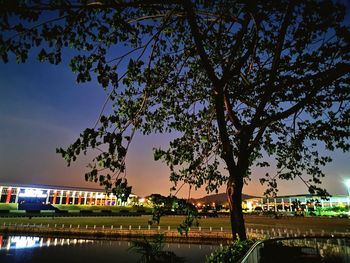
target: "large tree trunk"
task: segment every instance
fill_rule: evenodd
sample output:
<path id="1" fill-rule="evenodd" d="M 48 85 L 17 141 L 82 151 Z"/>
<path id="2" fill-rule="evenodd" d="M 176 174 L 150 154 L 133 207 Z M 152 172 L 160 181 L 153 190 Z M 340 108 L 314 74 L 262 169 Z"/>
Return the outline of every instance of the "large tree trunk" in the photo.
<path id="1" fill-rule="evenodd" d="M 243 240 L 247 239 L 246 234 L 245 226 L 242 209 L 242 198 L 243 178 L 242 180 L 238 179 L 237 182 L 233 182 L 230 179 L 227 185 L 227 196 L 229 204 L 230 212 L 230 217 L 233 239 L 238 239 Z"/>

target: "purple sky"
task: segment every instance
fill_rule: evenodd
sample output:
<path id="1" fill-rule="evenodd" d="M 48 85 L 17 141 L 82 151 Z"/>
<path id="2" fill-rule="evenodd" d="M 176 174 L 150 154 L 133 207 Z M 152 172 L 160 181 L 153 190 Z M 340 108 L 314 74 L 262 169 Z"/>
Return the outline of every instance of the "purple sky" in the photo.
<path id="1" fill-rule="evenodd" d="M 92 83 L 77 86 L 74 76 L 65 64 L 54 66 L 37 62 L 30 58 L 27 64 L 19 64 L 12 63 L 0 65 L 0 182 L 38 184 L 98 187 L 95 183 L 86 183 L 83 177 L 89 158 L 83 156 L 70 167 L 66 167 L 65 161 L 55 153 L 55 147 L 65 147 L 75 140 L 81 131 L 87 127 L 93 126 L 106 96 L 103 89 Z M 142 196 L 153 193 L 168 194 L 171 186 L 168 179 L 169 171 L 165 164 L 153 161 L 152 147 L 166 146 L 169 139 L 169 135 L 156 135 L 148 137 L 137 135 L 129 153 L 127 164 L 127 176 L 133 188 L 133 192 Z M 327 175 L 324 185 L 332 194 L 346 194 L 346 189 L 342 182 L 345 178 L 350 177 L 349 153 L 332 153 L 335 161 L 325 169 Z M 253 172 L 252 180 L 244 190 L 246 194 L 261 195 L 264 189 L 257 179 L 266 172 L 255 168 Z M 305 193 L 308 189 L 297 179 L 295 182 L 280 182 L 280 194 L 290 194 Z M 192 192 L 191 196 L 197 197 L 205 195 L 205 191 L 201 190 L 196 192 Z M 187 196 L 188 188 L 187 186 L 180 192 L 180 196 Z"/>
<path id="2" fill-rule="evenodd" d="M 69 61 L 64 61 L 60 66 L 54 66 L 46 63 L 42 64 L 29 57 L 27 64 L 4 63 L 0 62 L 0 182 L 28 184 L 38 184 L 98 187 L 97 184 L 84 182 L 84 174 L 87 170 L 86 166 L 90 159 L 83 156 L 69 168 L 65 162 L 55 151 L 56 147 L 66 147 L 75 140 L 83 129 L 94 125 L 107 95 L 102 88 L 93 83 L 81 85 L 76 85 L 75 76 L 70 71 L 67 65 Z M 147 137 L 137 135 L 131 146 L 127 160 L 127 177 L 133 188 L 134 193 L 142 196 L 154 193 L 168 194 L 171 186 L 169 179 L 169 170 L 164 163 L 153 161 L 152 148 L 160 146 L 166 147 L 169 140 L 169 135 L 155 135 Z M 331 154 L 334 161 L 324 169 L 327 175 L 322 184 L 332 194 L 346 194 L 347 190 L 343 182 L 350 177 L 350 153 L 335 152 Z M 267 171 L 259 169 L 253 169 L 252 181 L 244 188 L 243 193 L 254 195 L 261 195 L 264 190 L 258 179 Z M 297 194 L 306 193 L 307 189 L 299 179 L 294 181 L 279 182 L 280 194 Z M 204 190 L 190 193 L 194 197 L 199 197 L 206 194 Z M 179 195 L 187 197 L 189 187 L 185 186 Z M 349 2 L 342 0 L 348 7 L 348 18 L 350 6 Z M 219 192 L 225 192 L 223 187 Z"/>

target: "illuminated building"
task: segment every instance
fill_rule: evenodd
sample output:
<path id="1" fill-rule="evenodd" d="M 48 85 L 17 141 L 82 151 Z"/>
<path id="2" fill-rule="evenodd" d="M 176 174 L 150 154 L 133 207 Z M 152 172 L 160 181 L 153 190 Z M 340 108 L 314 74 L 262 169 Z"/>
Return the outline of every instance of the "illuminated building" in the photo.
<path id="1" fill-rule="evenodd" d="M 345 205 L 350 206 L 350 196 L 342 195 L 334 195 L 325 199 L 323 199 L 319 196 L 308 194 L 304 195 L 296 195 L 280 196 L 265 198 L 267 197 L 259 197 L 251 198 L 247 199 L 243 202 L 248 211 L 262 210 L 267 211 L 279 211 L 283 212 L 294 211 L 300 208 L 304 210 L 308 211 L 309 207 L 313 209 L 317 207 L 325 208 Z"/>
<path id="2" fill-rule="evenodd" d="M 62 205 L 111 205 L 126 206 L 130 204 L 132 199 L 136 197 L 136 195 L 130 194 L 126 202 L 123 201 L 112 193 L 107 193 L 103 190 L 99 189 L 82 188 L 72 187 L 67 187 L 36 185 L 18 185 L 0 184 L 0 203 L 13 203 L 17 204 L 30 203 L 58 205 L 58 204 Z"/>

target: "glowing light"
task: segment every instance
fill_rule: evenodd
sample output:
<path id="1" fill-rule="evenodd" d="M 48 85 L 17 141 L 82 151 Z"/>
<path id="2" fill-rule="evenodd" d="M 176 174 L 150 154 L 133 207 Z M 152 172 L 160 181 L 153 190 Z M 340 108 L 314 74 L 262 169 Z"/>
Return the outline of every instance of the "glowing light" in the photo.
<path id="1" fill-rule="evenodd" d="M 348 187 L 350 187 L 350 179 L 348 179 L 345 181 L 345 185 Z"/>
<path id="2" fill-rule="evenodd" d="M 145 202 L 145 198 L 140 198 L 139 201 L 140 203 L 144 203 Z"/>
<path id="3" fill-rule="evenodd" d="M 253 203 L 251 202 L 247 202 L 247 209 L 250 211 L 254 210 L 253 209 Z"/>
<path id="4" fill-rule="evenodd" d="M 346 187 L 347 185 L 348 194 L 350 197 L 350 179 L 347 179 L 345 182 Z"/>
<path id="5" fill-rule="evenodd" d="M 16 236 L 11 238 L 11 244 L 13 244 L 15 249 L 25 248 L 29 248 L 38 246 L 38 242 L 39 244 L 41 240 L 39 237 L 28 237 L 20 236 Z"/>
<path id="6" fill-rule="evenodd" d="M 24 188 L 24 192 L 20 192 L 19 195 L 19 197 L 34 197 L 43 198 L 47 197 L 47 195 L 43 190 L 35 189 L 26 188 L 25 190 Z"/>
<path id="7" fill-rule="evenodd" d="M 98 193 L 100 194 L 96 194 L 95 197 L 96 198 L 103 198 L 106 196 L 102 193 Z"/>

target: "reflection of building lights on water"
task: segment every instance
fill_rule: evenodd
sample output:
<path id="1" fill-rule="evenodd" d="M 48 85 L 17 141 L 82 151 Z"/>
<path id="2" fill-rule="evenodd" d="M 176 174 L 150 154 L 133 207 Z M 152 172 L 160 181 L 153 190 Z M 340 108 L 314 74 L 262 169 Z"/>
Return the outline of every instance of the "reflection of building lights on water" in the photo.
<path id="1" fill-rule="evenodd" d="M 16 249 L 25 248 L 29 248 L 34 247 L 38 245 L 38 243 L 41 243 L 42 245 L 42 237 L 41 239 L 38 237 L 30 237 L 20 236 L 16 236 L 14 237 L 10 237 L 7 246 L 8 251 L 11 247 L 12 247 Z"/>
<path id="2" fill-rule="evenodd" d="M 78 239 L 52 238 L 33 237 L 21 236 L 11 236 L 7 238 L 3 238 L 0 234 L 0 250 L 2 249 L 6 250 L 15 249 L 19 249 L 39 247 L 45 247 L 61 245 L 61 246 L 68 245 L 74 245 L 78 243 L 80 244 L 87 243 L 93 243 L 93 241 L 91 240 Z"/>

